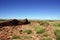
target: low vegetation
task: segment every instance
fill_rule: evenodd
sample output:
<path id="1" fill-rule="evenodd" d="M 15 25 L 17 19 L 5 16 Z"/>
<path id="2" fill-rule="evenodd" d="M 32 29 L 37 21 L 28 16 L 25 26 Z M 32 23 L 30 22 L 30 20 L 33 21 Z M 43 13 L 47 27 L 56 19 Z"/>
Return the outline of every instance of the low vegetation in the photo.
<path id="1" fill-rule="evenodd" d="M 42 25 L 48 26 L 50 24 L 46 21 L 40 21 L 39 24 Z"/>
<path id="2" fill-rule="evenodd" d="M 56 27 L 60 27 L 60 23 L 55 23 L 54 26 Z"/>
<path id="3" fill-rule="evenodd" d="M 12 39 L 21 39 L 20 36 L 14 35 L 13 34 Z"/>
<path id="4" fill-rule="evenodd" d="M 33 32 L 29 29 L 25 29 L 24 28 L 23 33 L 30 34 Z"/>
<path id="5" fill-rule="evenodd" d="M 60 29 L 56 28 L 55 27 L 54 33 L 56 36 L 56 40 L 60 40 Z"/>
<path id="6" fill-rule="evenodd" d="M 51 38 L 47 37 L 43 37 L 42 40 L 53 40 Z"/>
<path id="7" fill-rule="evenodd" d="M 48 36 L 47 32 L 44 32 L 42 35 L 46 37 Z"/>
<path id="8" fill-rule="evenodd" d="M 46 31 L 43 27 L 37 26 L 35 28 L 36 33 L 39 34 L 44 33 Z"/>

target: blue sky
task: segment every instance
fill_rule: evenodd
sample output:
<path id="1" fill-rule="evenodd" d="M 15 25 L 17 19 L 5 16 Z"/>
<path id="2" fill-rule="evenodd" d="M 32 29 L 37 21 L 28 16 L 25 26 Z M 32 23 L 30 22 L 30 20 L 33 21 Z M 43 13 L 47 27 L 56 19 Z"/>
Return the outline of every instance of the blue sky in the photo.
<path id="1" fill-rule="evenodd" d="M 31 19 L 51 19 L 49 20 L 55 19 L 60 20 L 60 0 L 0 0 L 0 18 L 5 19 L 15 19 L 13 18 L 18 19 L 22 19 L 26 18 Z"/>

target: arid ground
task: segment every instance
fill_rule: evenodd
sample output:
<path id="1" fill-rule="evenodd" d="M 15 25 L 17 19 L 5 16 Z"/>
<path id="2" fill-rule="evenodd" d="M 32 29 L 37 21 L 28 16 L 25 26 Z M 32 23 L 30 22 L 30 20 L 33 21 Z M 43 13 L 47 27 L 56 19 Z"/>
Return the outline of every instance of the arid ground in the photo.
<path id="1" fill-rule="evenodd" d="M 23 25 L 9 26 L 5 26 L 1 28 L 0 29 L 0 40 L 60 40 L 60 20 L 29 20 L 30 23 L 28 24 Z M 5 21 L 0 21 L 0 23 L 4 22 Z"/>

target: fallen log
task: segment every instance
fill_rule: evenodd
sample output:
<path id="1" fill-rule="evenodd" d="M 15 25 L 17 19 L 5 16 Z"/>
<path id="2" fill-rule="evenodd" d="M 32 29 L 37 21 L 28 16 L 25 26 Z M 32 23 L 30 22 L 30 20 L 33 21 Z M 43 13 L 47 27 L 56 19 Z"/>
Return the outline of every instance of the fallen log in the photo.
<path id="1" fill-rule="evenodd" d="M 26 19 L 22 20 L 20 20 L 19 24 L 21 25 L 24 24 L 22 25 L 26 24 L 29 24 L 29 21 Z"/>
<path id="2" fill-rule="evenodd" d="M 1 23 L 0 22 L 0 27 L 7 26 L 11 26 L 22 25 L 29 24 L 28 20 L 26 19 L 18 21 L 17 19 L 13 19 L 13 20 Z"/>

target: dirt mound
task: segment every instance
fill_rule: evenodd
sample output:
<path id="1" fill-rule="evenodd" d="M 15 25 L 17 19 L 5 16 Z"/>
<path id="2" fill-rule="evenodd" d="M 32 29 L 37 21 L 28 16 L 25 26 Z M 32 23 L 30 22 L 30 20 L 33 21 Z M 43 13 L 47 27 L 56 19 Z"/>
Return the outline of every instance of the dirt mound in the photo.
<path id="1" fill-rule="evenodd" d="M 0 27 L 5 26 L 12 26 L 21 25 L 28 24 L 29 23 L 27 19 L 22 20 L 18 21 L 17 19 L 13 19 L 13 20 L 1 23 L 0 22 Z"/>

